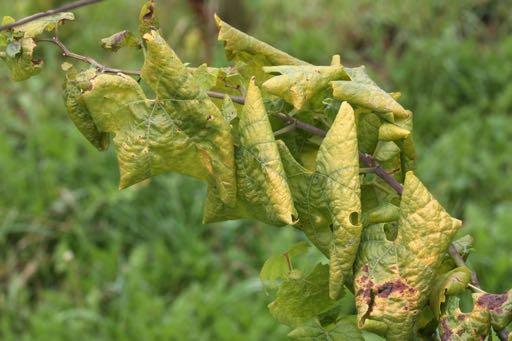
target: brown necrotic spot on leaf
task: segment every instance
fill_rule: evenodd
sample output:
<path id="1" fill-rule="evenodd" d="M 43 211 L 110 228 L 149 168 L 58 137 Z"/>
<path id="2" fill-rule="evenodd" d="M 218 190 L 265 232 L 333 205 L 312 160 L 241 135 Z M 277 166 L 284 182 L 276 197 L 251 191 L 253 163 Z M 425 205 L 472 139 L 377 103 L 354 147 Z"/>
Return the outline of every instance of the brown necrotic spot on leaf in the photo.
<path id="1" fill-rule="evenodd" d="M 453 332 L 448 323 L 446 319 L 442 319 L 440 322 L 441 336 L 441 341 L 447 341 L 452 339 Z"/>
<path id="2" fill-rule="evenodd" d="M 392 282 L 387 282 L 383 284 L 377 288 L 377 294 L 379 297 L 386 298 L 392 294 L 393 293 L 395 293 L 399 295 L 406 294 L 414 294 L 416 290 L 416 289 L 410 286 L 405 283 L 400 279 L 398 279 Z"/>
<path id="3" fill-rule="evenodd" d="M 503 304 L 506 302 L 507 298 L 507 294 L 485 294 L 480 297 L 479 297 L 477 301 L 477 305 L 480 306 L 487 308 L 488 310 L 493 312 L 500 313 L 502 312 Z"/>

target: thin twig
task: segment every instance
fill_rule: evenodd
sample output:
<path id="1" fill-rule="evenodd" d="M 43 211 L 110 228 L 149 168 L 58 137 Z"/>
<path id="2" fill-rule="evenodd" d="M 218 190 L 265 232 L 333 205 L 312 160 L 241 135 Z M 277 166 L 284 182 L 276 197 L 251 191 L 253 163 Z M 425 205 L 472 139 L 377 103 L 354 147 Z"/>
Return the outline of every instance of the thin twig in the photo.
<path id="1" fill-rule="evenodd" d="M 449 253 L 452 258 L 457 266 L 460 267 L 467 267 L 466 263 L 453 244 L 452 243 L 449 247 Z M 478 279 L 477 275 L 473 270 L 471 273 L 471 284 L 472 284 L 476 287 L 480 288 L 480 283 Z"/>
<path id="2" fill-rule="evenodd" d="M 54 37 L 50 39 L 38 39 L 37 42 L 47 42 L 52 43 L 58 46 L 61 51 L 63 56 L 75 59 L 91 65 L 99 70 L 99 71 L 107 73 L 122 73 L 132 75 L 140 75 L 140 71 L 134 70 L 125 70 L 114 68 L 109 67 L 102 64 L 97 61 L 91 57 L 81 55 L 73 52 L 68 49 L 57 37 Z"/>
<path id="3" fill-rule="evenodd" d="M 51 9 L 44 12 L 40 12 L 24 18 L 12 23 L 6 25 L 0 26 L 0 31 L 10 29 L 36 20 L 42 18 L 53 15 L 59 13 L 69 11 L 77 8 L 82 7 L 93 4 L 104 0 L 79 0 L 81 1 L 76 1 L 60 7 L 55 9 Z"/>

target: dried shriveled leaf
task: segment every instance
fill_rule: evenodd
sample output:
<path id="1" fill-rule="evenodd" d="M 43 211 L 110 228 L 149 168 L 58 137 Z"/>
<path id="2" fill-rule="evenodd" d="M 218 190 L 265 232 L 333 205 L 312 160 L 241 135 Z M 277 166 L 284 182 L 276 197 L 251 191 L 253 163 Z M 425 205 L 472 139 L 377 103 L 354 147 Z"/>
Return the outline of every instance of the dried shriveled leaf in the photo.
<path id="1" fill-rule="evenodd" d="M 471 271 L 466 267 L 458 267 L 442 275 L 436 279 L 431 291 L 429 303 L 436 319 L 439 319 L 441 312 L 441 306 L 446 300 L 446 295 L 455 295 L 463 292 L 466 288 L 471 278 Z"/>
<path id="2" fill-rule="evenodd" d="M 329 276 L 329 269 L 327 265 L 319 264 L 307 276 L 293 279 L 291 278 L 282 283 L 278 291 L 276 299 L 269 305 L 270 311 L 275 318 L 282 323 L 292 326 L 298 326 L 314 318 L 318 315 L 334 307 L 336 302 L 329 298 L 328 286 Z"/>
<path id="3" fill-rule="evenodd" d="M 383 223 L 365 226 L 356 265 L 356 271 L 354 284 L 356 304 L 358 312 L 358 323 L 360 327 L 382 335 L 391 340 L 403 340 L 411 337 L 414 321 L 426 299 L 436 273 L 451 239 L 461 225 L 460 221 L 449 216 L 412 172 L 407 172 L 400 208 L 400 216 L 396 239 L 392 241 L 387 239 Z"/>
<path id="4" fill-rule="evenodd" d="M 288 335 L 291 339 L 307 341 L 364 341 L 361 331 L 357 328 L 354 317 L 344 317 L 339 319 L 334 323 L 323 327 L 317 319 L 309 321 L 309 322 L 292 330 Z"/>
<path id="5" fill-rule="evenodd" d="M 137 37 L 127 30 L 123 30 L 112 35 L 108 37 L 101 39 L 101 46 L 106 49 L 115 52 L 124 47 L 141 47 L 141 41 Z"/>
<path id="6" fill-rule="evenodd" d="M 142 7 L 139 16 L 139 31 L 142 36 L 147 33 L 153 30 L 159 30 L 159 22 L 155 10 L 156 9 L 155 0 L 148 0 Z"/>
<path id="7" fill-rule="evenodd" d="M 109 134 L 104 132 L 99 131 L 93 119 L 82 98 L 82 91 L 80 87 L 81 83 L 90 81 L 91 78 L 95 76 L 95 71 L 91 69 L 77 76 L 72 68 L 68 73 L 64 89 L 64 97 L 65 103 L 69 117 L 86 139 L 99 150 L 104 150 L 108 148 L 109 144 Z"/>
<path id="8" fill-rule="evenodd" d="M 220 111 L 207 95 L 205 90 L 191 72 L 180 60 L 157 31 L 152 31 L 143 36 L 146 47 L 146 58 L 141 73 L 142 79 L 153 89 L 157 96 L 157 101 L 172 121 L 178 131 L 185 135 L 198 154 L 197 159 L 201 161 L 209 174 L 208 178 L 209 182 L 219 194 L 221 201 L 229 205 L 234 205 L 236 197 L 236 187 L 233 140 L 230 132 L 230 128 Z"/>
<path id="9" fill-rule="evenodd" d="M 439 323 L 439 328 L 441 340 L 484 340 L 488 335 L 490 331 L 490 317 L 488 312 L 485 308 L 475 305 L 474 306 L 472 311 L 468 313 L 463 313 L 459 308 L 459 299 L 456 297 L 449 297 L 446 304 L 446 311 L 441 317 Z M 475 295 L 473 295 L 473 299 L 475 302 Z"/>
<path id="10" fill-rule="evenodd" d="M 70 12 L 61 12 L 63 13 L 58 13 L 35 20 L 13 28 L 14 33 L 18 33 L 16 32 L 23 33 L 24 38 L 34 38 L 41 34 L 45 31 L 51 31 L 55 29 L 58 25 L 63 23 L 66 21 L 74 20 L 74 14 Z"/>
<path id="11" fill-rule="evenodd" d="M 251 80 L 243 109 L 239 117 L 238 127 L 239 143 L 236 149 L 236 162 L 238 195 L 235 208 L 222 203 L 218 198 L 215 190 L 209 188 L 204 217 L 204 222 L 211 222 L 244 218 L 254 218 L 278 226 L 294 223 L 295 209 L 279 152 L 263 102 L 260 91 L 253 80 Z"/>
<path id="12" fill-rule="evenodd" d="M 509 325 L 512 320 L 512 289 L 506 293 L 500 294 L 496 294 L 480 293 L 474 294 L 474 301 L 475 306 L 482 309 L 486 309 L 490 314 L 492 327 L 497 330 L 501 330 Z"/>
<path id="13" fill-rule="evenodd" d="M 39 73 L 44 63 L 40 60 L 35 59 L 33 55 L 36 44 L 32 38 L 23 38 L 15 43 L 21 48 L 14 53 L 10 53 L 10 57 L 6 52 L 4 56 L 1 52 L 0 54 L 0 58 L 3 59 L 10 71 L 10 78 L 15 81 L 23 81 Z M 11 42 L 8 47 L 12 44 Z"/>
<path id="14" fill-rule="evenodd" d="M 281 153 L 296 207 L 299 213 L 299 226 L 313 243 L 323 252 L 330 257 L 330 291 L 331 297 L 336 298 L 343 284 L 343 280 L 351 276 L 352 267 L 358 248 L 361 230 L 360 219 L 361 208 L 360 201 L 359 166 L 357 139 L 354 114 L 350 105 L 344 101 L 337 116 L 327 135 L 320 146 L 316 160 L 316 171 L 310 171 L 299 164 L 289 152 L 284 143 L 280 143 Z"/>
<path id="15" fill-rule="evenodd" d="M 264 90 L 271 94 L 278 96 L 282 98 L 299 110 L 310 100 L 328 87 L 331 81 L 348 78 L 342 66 L 282 66 L 262 67 L 265 72 L 271 74 L 278 74 L 262 84 Z"/>

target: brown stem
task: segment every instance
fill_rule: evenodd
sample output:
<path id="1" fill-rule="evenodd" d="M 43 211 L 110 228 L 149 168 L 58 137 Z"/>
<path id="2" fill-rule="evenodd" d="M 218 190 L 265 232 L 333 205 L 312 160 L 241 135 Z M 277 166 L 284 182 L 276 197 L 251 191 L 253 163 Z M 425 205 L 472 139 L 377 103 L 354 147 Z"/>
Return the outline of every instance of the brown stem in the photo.
<path id="1" fill-rule="evenodd" d="M 467 267 L 466 263 L 462 257 L 458 252 L 456 248 L 452 243 L 449 247 L 449 253 L 452 258 L 457 266 L 460 267 Z M 477 274 L 473 271 L 471 271 L 471 282 L 475 287 L 480 288 L 480 283 L 478 279 Z"/>
<path id="2" fill-rule="evenodd" d="M 93 4 L 104 0 L 79 0 L 81 1 L 76 1 L 62 6 L 58 8 L 49 10 L 44 12 L 40 12 L 24 18 L 12 23 L 6 25 L 0 26 L 0 31 L 10 29 L 36 20 L 42 18 L 59 13 L 69 11 L 77 8 L 82 7 Z"/>
<path id="3" fill-rule="evenodd" d="M 140 75 L 140 71 L 134 70 L 125 70 L 108 67 L 98 62 L 91 57 L 80 55 L 69 50 L 56 36 L 51 39 L 38 39 L 37 42 L 49 42 L 54 44 L 58 46 L 61 51 L 63 56 L 75 59 L 91 65 L 97 68 L 99 71 L 107 73 L 122 73 L 132 75 Z"/>

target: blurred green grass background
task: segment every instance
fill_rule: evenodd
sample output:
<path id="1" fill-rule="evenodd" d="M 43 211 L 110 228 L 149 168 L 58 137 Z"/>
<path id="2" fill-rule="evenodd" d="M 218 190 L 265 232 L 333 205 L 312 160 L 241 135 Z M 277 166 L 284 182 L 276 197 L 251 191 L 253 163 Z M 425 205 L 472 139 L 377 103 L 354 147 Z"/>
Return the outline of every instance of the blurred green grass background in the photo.
<path id="1" fill-rule="evenodd" d="M 54 47 L 41 48 L 46 64 L 42 74 L 20 84 L 9 81 L 5 67 L 0 68 L 0 339 L 6 340 L 283 340 L 288 330 L 276 323 L 265 308 L 269 301 L 258 280 L 258 272 L 266 257 L 284 250 L 301 236 L 290 228 L 278 229 L 247 221 L 201 225 L 201 215 L 205 189 L 202 184 L 182 176 L 165 175 L 123 191 L 117 190 L 118 174 L 114 152 L 97 153 L 68 121 L 61 96 L 60 58 Z M 227 21 L 296 56 L 317 64 L 328 64 L 332 54 L 339 53 L 345 66 L 367 65 L 370 73 L 389 91 L 402 91 L 402 103 L 415 112 L 415 137 L 419 153 L 418 174 L 453 215 L 465 220 L 463 233 L 471 233 L 477 241 L 469 264 L 479 272 L 484 289 L 495 293 L 512 286 L 512 22 L 508 0 L 413 1 L 329 0 L 290 1 L 272 0 L 209 1 Z M 76 11 L 77 21 L 61 27 L 60 36 L 73 51 L 93 56 L 108 65 L 126 68 L 139 68 L 143 60 L 139 52 L 128 50 L 112 54 L 100 50 L 99 39 L 124 29 L 137 30 L 137 14 L 142 1 L 110 0 Z M 208 34 L 208 26 L 189 6 L 202 1 L 160 0 L 160 16 L 165 37 L 183 59 L 196 66 L 210 56 L 214 65 L 226 64 L 221 47 Z M 18 18 L 65 3 L 57 0 L 21 0 L 0 2 L 0 14 Z"/>

